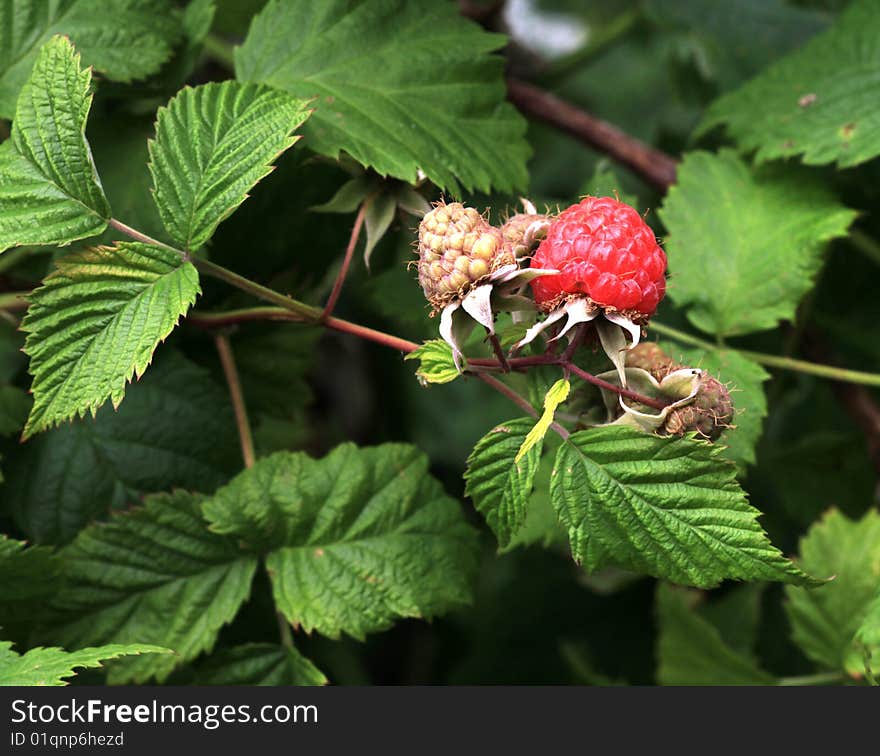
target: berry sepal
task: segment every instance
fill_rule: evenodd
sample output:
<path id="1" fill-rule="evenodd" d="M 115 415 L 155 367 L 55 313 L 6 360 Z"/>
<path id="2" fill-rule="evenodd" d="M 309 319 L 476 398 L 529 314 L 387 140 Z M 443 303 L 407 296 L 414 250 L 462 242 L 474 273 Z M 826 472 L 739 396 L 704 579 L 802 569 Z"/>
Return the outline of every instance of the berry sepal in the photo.
<path id="1" fill-rule="evenodd" d="M 557 275 L 558 271 L 533 268 L 520 268 L 515 264 L 508 264 L 499 268 L 485 278 L 485 282 L 473 287 L 463 296 L 448 303 L 441 311 L 439 332 L 441 336 L 451 347 L 456 366 L 461 370 L 464 357 L 461 347 L 477 323 L 482 325 L 491 336 L 495 334 L 495 314 L 500 311 L 513 311 L 534 310 L 534 303 L 518 293 L 531 281 L 543 275 Z"/>
<path id="2" fill-rule="evenodd" d="M 608 415 L 607 425 L 624 425 L 636 427 L 648 432 L 668 432 L 666 426 L 670 418 L 675 411 L 688 405 L 696 399 L 706 374 L 704 370 L 693 368 L 682 368 L 672 371 L 659 381 L 650 373 L 642 368 L 626 367 L 624 381 L 617 370 L 607 372 L 596 376 L 606 382 L 625 387 L 652 398 L 657 398 L 670 402 L 661 411 L 629 400 L 617 393 L 607 389 L 602 389 L 603 399 Z"/>
<path id="3" fill-rule="evenodd" d="M 618 372 L 623 386 L 626 387 L 626 374 L 624 370 L 627 350 L 634 348 L 640 341 L 642 329 L 639 324 L 619 313 L 612 312 L 594 303 L 587 297 L 572 297 L 548 314 L 546 318 L 528 329 L 523 337 L 513 347 L 512 351 L 517 352 L 530 343 L 547 329 L 565 319 L 564 324 L 556 335 L 548 340 L 552 342 L 572 333 L 575 326 L 586 323 L 593 322 L 604 350 Z"/>

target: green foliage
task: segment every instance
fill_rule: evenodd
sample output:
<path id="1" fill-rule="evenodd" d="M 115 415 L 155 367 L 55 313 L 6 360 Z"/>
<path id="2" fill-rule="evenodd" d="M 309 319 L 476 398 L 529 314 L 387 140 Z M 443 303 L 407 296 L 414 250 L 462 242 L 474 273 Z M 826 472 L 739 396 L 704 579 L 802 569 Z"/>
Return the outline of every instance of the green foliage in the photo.
<path id="1" fill-rule="evenodd" d="M 513 3 L 485 25 L 510 32 L 510 41 L 463 17 L 457 4 L 402 0 L 244 0 L 6 0 L 0 19 L 0 252 L 0 343 L 0 677 L 4 683 L 58 684 L 80 667 L 100 668 L 77 682 L 267 685 L 402 683 L 773 684 L 872 684 L 880 680 L 880 519 L 876 507 L 876 348 L 870 336 L 880 310 L 858 283 L 874 281 L 878 259 L 876 62 L 880 14 L 875 3 L 785 0 L 644 0 L 534 3 L 526 11 Z M 513 345 L 541 318 L 523 275 L 492 259 L 492 318 L 506 365 L 480 329 L 469 336 L 464 364 L 456 366 L 411 270 L 416 224 L 431 203 L 457 196 L 497 227 L 521 207 L 556 213 L 580 194 L 615 195 L 643 214 L 669 255 L 668 295 L 644 331 L 677 336 L 661 345 L 677 364 L 705 369 L 728 386 L 737 414 L 716 443 L 616 425 L 621 403 L 613 390 L 596 386 L 624 338 L 601 313 L 566 346 L 561 338 L 517 352 Z M 693 381 L 676 374 L 661 393 L 645 371 L 629 371 L 627 406 L 654 412 L 674 394 L 664 433 L 690 412 L 713 413 L 711 392 L 686 397 Z M 572 110 L 530 106 L 505 91 L 509 74 L 596 115 L 559 128 Z M 668 193 L 643 165 L 651 157 L 629 135 L 666 154 L 678 177 Z M 527 404 L 545 409 L 539 418 L 504 419 Z M 341 292 L 331 319 L 321 314 L 330 290 Z M 617 145 L 614 167 L 602 153 L 605 136 Z M 345 251 L 363 251 L 344 274 Z M 647 577 L 713 590 L 688 591 Z"/>
<path id="2" fill-rule="evenodd" d="M 214 531 L 241 539 L 255 552 L 265 554 L 277 607 L 294 626 L 337 638 L 343 631 L 356 638 L 388 627 L 398 617 L 430 617 L 470 601 L 470 584 L 476 564 L 474 530 L 464 522 L 458 506 L 427 473 L 427 459 L 410 446 L 392 444 L 362 449 L 346 443 L 318 462 L 305 455 L 279 452 L 262 460 L 216 493 L 203 507 Z"/>
<path id="3" fill-rule="evenodd" d="M 707 112 L 702 125 L 703 131 L 721 123 L 745 150 L 755 150 L 758 161 L 799 155 L 805 163 L 814 165 L 835 162 L 841 166 L 857 165 L 880 154 L 879 117 L 875 105 L 880 90 L 874 72 L 880 60 L 880 6 L 873 0 L 856 0 L 830 29 L 797 51 L 765 70 L 742 88 L 721 98 Z"/>
<path id="4" fill-rule="evenodd" d="M 488 54 L 504 45 L 504 37 L 487 33 L 459 16 L 453 5 L 408 3 L 386 0 L 355 3 L 333 0 L 317 5 L 307 0 L 271 1 L 253 21 L 244 44 L 235 51 L 236 74 L 240 81 L 267 83 L 302 98 L 315 98 L 315 113 L 305 129 L 310 149 L 335 158 L 343 151 L 380 174 L 415 182 L 419 168 L 438 186 L 457 194 L 462 189 L 515 191 L 526 184 L 525 160 L 530 152 L 524 140 L 525 122 L 504 99 L 503 59 Z"/>
<path id="5" fill-rule="evenodd" d="M 68 684 L 65 679 L 74 676 L 77 668 L 90 668 L 101 667 L 103 662 L 121 657 L 147 654 L 168 653 L 167 649 L 143 644 L 115 644 L 69 652 L 59 648 L 34 648 L 21 655 L 12 650 L 11 645 L 8 641 L 0 641 L 0 686 L 62 686 Z"/>
<path id="6" fill-rule="evenodd" d="M 466 484 L 465 494 L 471 498 L 495 534 L 501 547 L 506 547 L 526 522 L 527 510 L 542 452 L 543 438 L 538 438 L 524 454 L 519 454 L 535 424 L 531 418 L 518 418 L 495 427 L 478 442 L 468 460 L 465 476 Z"/>
<path id="7" fill-rule="evenodd" d="M 218 224 L 234 211 L 246 198 L 249 190 L 271 170 L 271 162 L 298 140 L 289 135 L 309 117 L 306 102 L 267 87 L 224 82 L 185 89 L 158 112 L 155 141 L 150 142 L 150 168 L 153 176 L 154 196 L 164 225 L 171 237 L 186 250 L 198 249 L 212 236 Z"/>
<path id="8" fill-rule="evenodd" d="M 60 553 L 68 584 L 55 603 L 62 617 L 42 634 L 51 641 L 73 648 L 102 643 L 152 643 L 175 651 L 173 656 L 146 656 L 117 663 L 109 672 L 108 681 L 117 684 L 165 679 L 175 667 L 213 646 L 220 628 L 232 619 L 248 595 L 257 563 L 256 558 L 241 551 L 235 538 L 214 534 L 207 529 L 201 513 L 201 497 L 181 491 L 147 497 L 142 508 L 114 515 L 108 523 L 95 525 L 85 530 Z"/>
<path id="9" fill-rule="evenodd" d="M 53 3 L 42 0 L 7 0 L 4 15 L 5 32 L 0 39 L 0 117 L 10 117 L 14 114 L 16 98 L 34 64 L 41 46 L 55 34 L 67 35 L 83 55 L 87 66 L 91 66 L 109 79 L 123 81 L 142 78 L 157 71 L 170 56 L 173 46 L 179 38 L 179 28 L 170 0 L 57 0 Z"/>
<path id="10" fill-rule="evenodd" d="M 661 583 L 658 587 L 656 596 L 659 631 L 657 650 L 658 663 L 657 680 L 662 685 L 767 685 L 775 683 L 773 678 L 761 669 L 749 658 L 726 644 L 717 628 L 693 610 L 690 592 Z"/>
<path id="11" fill-rule="evenodd" d="M 204 370 L 171 350 L 162 354 L 142 380 L 130 388 L 126 401 L 116 412 L 109 405 L 102 408 L 93 419 L 78 420 L 40 435 L 10 454 L 6 484 L 0 493 L 6 511 L 13 516 L 19 527 L 38 543 L 66 543 L 95 518 L 136 501 L 140 495 L 178 487 L 209 491 L 227 481 L 240 459 L 232 412 L 227 395 Z M 174 424 L 157 422 L 157 417 L 175 417 Z"/>
<path id="12" fill-rule="evenodd" d="M 827 585 L 815 590 L 787 588 L 788 603 L 786 608 L 792 627 L 792 637 L 808 657 L 824 668 L 845 672 L 854 677 L 865 675 L 865 650 L 872 654 L 871 666 L 876 674 L 880 669 L 880 647 L 877 643 L 876 623 L 877 619 L 876 598 L 880 584 L 880 514 L 871 509 L 860 521 L 852 521 L 839 512 L 832 510 L 813 526 L 801 542 L 800 555 L 804 569 L 820 573 L 826 571 L 834 575 L 834 580 Z"/>
<path id="13" fill-rule="evenodd" d="M 672 32 L 669 43 L 672 60 L 690 59 L 703 78 L 716 83 L 721 90 L 729 89 L 757 73 L 774 60 L 802 44 L 827 25 L 827 17 L 823 13 L 782 0 L 740 0 L 736 2 L 718 2 L 714 0 L 647 0 L 648 13 L 653 21 Z"/>
<path id="14" fill-rule="evenodd" d="M 200 293 L 197 270 L 175 251 L 138 242 L 122 242 L 113 247 L 101 247 L 68 256 L 58 263 L 58 268 L 33 295 L 22 329 L 28 333 L 25 350 L 30 357 L 34 403 L 24 433 L 24 438 L 75 417 L 95 412 L 109 398 L 117 408 L 124 396 L 126 382 L 145 373 L 157 344 L 166 338 Z"/>
<path id="15" fill-rule="evenodd" d="M 10 140 L 0 145 L 0 252 L 17 245 L 52 244 L 62 245 L 100 233 L 106 226 L 110 210 L 96 173 L 84 131 L 91 103 L 91 71 L 81 68 L 79 56 L 65 37 L 54 37 L 42 49 L 18 99 Z"/>
<path id="16" fill-rule="evenodd" d="M 792 319 L 798 302 L 809 289 L 822 261 L 821 254 L 826 241 L 845 234 L 856 213 L 841 206 L 825 185 L 808 175 L 780 169 L 755 173 L 730 150 L 715 155 L 703 152 L 689 153 L 678 170 L 677 184 L 667 194 L 660 215 L 669 232 L 666 243 L 671 275 L 669 294 L 675 303 L 686 309 L 689 320 L 700 329 L 725 337 L 774 327 L 781 319 Z"/>
<path id="17" fill-rule="evenodd" d="M 60 570 L 59 561 L 51 549 L 43 547 L 27 547 L 24 542 L 11 539 L 4 535 L 0 539 L 0 619 L 0 632 L 8 632 L 11 626 L 22 622 L 25 616 L 32 617 L 40 614 L 47 601 L 54 596 L 58 589 Z"/>
<path id="18" fill-rule="evenodd" d="M 434 339 L 425 342 L 405 357 L 406 360 L 418 359 L 420 363 L 416 373 L 417 378 L 424 384 L 440 384 L 447 383 L 459 377 L 461 373 L 455 363 L 451 347 L 447 342 L 441 339 Z"/>
<path id="19" fill-rule="evenodd" d="M 774 580 L 804 585 L 817 582 L 786 559 L 771 543 L 757 521 L 758 510 L 751 507 L 736 480 L 734 467 L 719 457 L 720 448 L 687 438 L 658 438 L 621 426 L 576 432 L 559 448 L 550 492 L 560 520 L 568 528 L 572 554 L 589 572 L 611 564 L 693 586 L 712 587 L 725 579 Z"/>
<path id="20" fill-rule="evenodd" d="M 309 685 L 325 685 L 328 679 L 307 659 L 294 648 L 288 648 L 272 644 L 260 644 L 254 643 L 234 647 L 214 655 L 210 662 L 198 670 L 195 681 L 198 685 L 251 685 L 274 686 Z"/>

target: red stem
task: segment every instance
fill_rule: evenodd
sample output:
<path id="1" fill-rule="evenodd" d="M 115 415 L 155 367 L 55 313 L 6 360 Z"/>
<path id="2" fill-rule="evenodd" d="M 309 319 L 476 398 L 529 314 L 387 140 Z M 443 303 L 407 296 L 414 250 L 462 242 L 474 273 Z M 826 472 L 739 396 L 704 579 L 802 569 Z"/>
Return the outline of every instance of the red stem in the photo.
<path id="1" fill-rule="evenodd" d="M 615 385 L 605 381 L 583 370 L 572 362 L 562 363 L 566 368 L 586 381 L 601 388 L 614 392 L 638 402 L 644 405 L 660 410 L 665 409 L 669 404 L 664 402 Z"/>
<path id="2" fill-rule="evenodd" d="M 332 290 L 322 313 L 322 320 L 328 319 L 334 310 L 346 278 L 360 234 L 369 202 L 373 198 L 368 198 L 361 205 L 356 216 L 342 264 L 333 286 Z"/>

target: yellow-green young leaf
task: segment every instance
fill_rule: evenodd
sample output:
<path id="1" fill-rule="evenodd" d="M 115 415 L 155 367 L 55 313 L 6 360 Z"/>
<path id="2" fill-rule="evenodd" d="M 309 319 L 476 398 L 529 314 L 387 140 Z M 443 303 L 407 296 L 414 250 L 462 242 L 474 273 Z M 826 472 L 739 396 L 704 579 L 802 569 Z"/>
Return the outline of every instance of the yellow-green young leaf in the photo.
<path id="1" fill-rule="evenodd" d="M 42 639 L 69 647 L 111 643 L 152 643 L 174 650 L 175 656 L 144 657 L 115 664 L 107 677 L 111 684 L 140 683 L 154 677 L 162 682 L 176 666 L 212 648 L 222 626 L 231 621 L 248 595 L 258 559 L 242 551 L 236 539 L 211 533 L 201 514 L 201 496 L 181 491 L 147 497 L 144 507 L 115 515 L 108 522 L 91 526 L 60 552 L 67 583 L 55 602 L 61 618 L 38 635 Z"/>
<path id="2" fill-rule="evenodd" d="M 450 382 L 462 375 L 455 364 L 451 346 L 446 342 L 439 339 L 425 341 L 420 347 L 405 356 L 404 360 L 418 359 L 421 363 L 415 375 L 424 383 L 430 383 L 441 384 Z"/>
<path id="3" fill-rule="evenodd" d="M 876 72 L 880 64 L 880 4 L 873 0 L 856 0 L 830 29 L 787 57 L 765 70 L 741 88 L 724 96 L 712 105 L 701 126 L 702 132 L 721 123 L 745 150 L 757 150 L 758 161 L 798 155 L 808 164 L 824 164 L 836 161 L 840 166 L 852 166 L 880 155 L 880 114 L 876 106 L 880 91 L 880 84 Z"/>
<path id="4" fill-rule="evenodd" d="M 773 677 L 759 668 L 750 658 L 727 645 L 718 630 L 707 620 L 696 613 L 692 607 L 693 601 L 689 592 L 659 583 L 656 594 L 656 611 L 659 628 L 657 646 L 657 682 L 663 685 L 773 685 L 775 681 Z"/>
<path id="5" fill-rule="evenodd" d="M 551 486 L 551 497 L 561 522 L 568 530 L 573 557 L 591 571 L 607 566 L 616 566 L 689 585 L 711 587 L 726 579 L 780 581 L 798 584 L 818 584 L 774 547 L 756 519 L 760 513 L 747 502 L 746 496 L 735 479 L 736 466 L 720 457 L 722 447 L 690 438 L 658 437 L 619 425 L 574 432 L 558 450 Z"/>
<path id="6" fill-rule="evenodd" d="M 138 656 L 144 654 L 170 654 L 169 649 L 143 644 L 114 644 L 68 652 L 61 648 L 34 648 L 21 655 L 12 650 L 12 644 L 7 641 L 0 641 L 0 686 L 62 686 L 67 685 L 66 679 L 75 675 L 78 668 L 98 668 L 103 666 L 102 662 L 127 656 Z"/>
<path id="7" fill-rule="evenodd" d="M 533 426 L 532 418 L 525 417 L 499 424 L 478 441 L 467 462 L 465 494 L 471 498 L 495 534 L 501 547 L 507 546 L 526 521 L 527 507 L 540 461 L 542 446 L 542 438 L 538 439 L 522 457 L 517 456 Z"/>
<path id="8" fill-rule="evenodd" d="M 144 373 L 159 342 L 166 338 L 200 293 L 197 269 L 173 250 L 137 242 L 130 242 L 111 247 L 98 247 L 60 259 L 58 267 L 31 296 L 31 305 L 20 327 L 28 333 L 24 350 L 30 357 L 34 403 L 24 433 L 25 437 L 77 416 L 93 413 L 109 398 L 116 407 L 122 402 L 127 381 Z"/>
<path id="9" fill-rule="evenodd" d="M 247 197 L 251 188 L 272 170 L 271 163 L 300 138 L 290 136 L 310 115 L 306 102 L 269 87 L 226 81 L 184 89 L 157 113 L 156 139 L 149 142 L 150 168 L 153 178 L 155 200 L 164 226 L 174 240 L 187 250 L 199 248 L 211 237 L 219 223 L 232 213 Z"/>
<path id="10" fill-rule="evenodd" d="M 365 449 L 344 443 L 320 461 L 301 453 L 279 452 L 257 462 L 204 503 L 204 513 L 215 531 L 235 537 L 235 541 L 265 555 L 277 607 L 292 624 L 336 638 L 344 632 L 356 638 L 388 627 L 400 617 L 431 617 L 470 602 L 477 552 L 476 532 L 465 521 L 458 503 L 444 494 L 441 485 L 428 474 L 428 458 L 409 445 L 389 444 Z"/>
<path id="11" fill-rule="evenodd" d="M 454 4 L 377 0 L 354 2 L 347 0 L 272 0 L 254 19 L 243 45 L 235 50 L 236 78 L 273 85 L 300 97 L 317 97 L 315 114 L 306 126 L 308 148 L 335 158 L 343 151 L 378 173 L 415 183 L 420 169 L 437 185 L 456 193 L 464 189 L 512 191 L 527 184 L 525 121 L 505 99 L 502 57 L 488 54 L 504 46 L 505 37 L 484 32 L 479 26 L 461 17 Z"/>
<path id="12" fill-rule="evenodd" d="M 84 132 L 92 98 L 90 91 L 91 73 L 81 67 L 79 56 L 65 37 L 54 37 L 42 48 L 30 76 L 19 96 L 10 138 L 0 146 L 0 252 L 17 245 L 67 244 L 75 240 L 99 234 L 105 229 L 110 210 L 99 181 Z"/>
<path id="13" fill-rule="evenodd" d="M 709 333 L 731 336 L 772 328 L 782 319 L 791 319 L 800 300 L 811 287 L 822 260 L 822 252 L 827 241 L 845 234 L 856 213 L 842 206 L 821 179 L 804 170 L 781 166 L 769 167 L 755 172 L 730 149 L 717 154 L 694 152 L 687 155 L 679 167 L 676 185 L 667 193 L 660 215 L 669 232 L 665 245 L 671 275 L 669 293 L 676 305 L 686 308 L 691 323 Z"/>
<path id="14" fill-rule="evenodd" d="M 285 647 L 269 643 L 251 643 L 223 650 L 214 654 L 196 672 L 194 683 L 198 685 L 237 685 L 278 686 L 325 685 L 328 681 L 322 672 L 294 647 Z"/>
<path id="15" fill-rule="evenodd" d="M 542 415 L 532 429 L 528 433 L 518 451 L 514 461 L 518 462 L 539 442 L 543 440 L 554 418 L 555 412 L 559 405 L 567 399 L 570 391 L 570 382 L 561 378 L 550 388 L 544 398 Z"/>
<path id="16" fill-rule="evenodd" d="M 170 0 L 19 0 L 4 0 L 2 30 L 0 37 L 0 119 L 13 117 L 16 98 L 32 67 L 40 46 L 56 34 L 68 36 L 83 55 L 85 64 L 93 67 L 108 79 L 125 82 L 152 74 L 171 56 L 173 46 L 180 37 L 180 23 Z"/>
<path id="17" fill-rule="evenodd" d="M 792 628 L 792 638 L 810 659 L 827 669 L 844 671 L 859 678 L 864 674 L 864 645 L 855 637 L 861 626 L 872 613 L 872 603 L 880 590 L 880 513 L 872 509 L 860 521 L 852 521 L 837 510 L 832 510 L 820 521 L 812 526 L 800 545 L 800 561 L 805 569 L 820 574 L 834 575 L 835 579 L 822 587 L 809 590 L 786 587 L 788 602 L 786 608 Z M 880 646 L 873 648 L 872 666 L 875 673 L 880 672 Z"/>

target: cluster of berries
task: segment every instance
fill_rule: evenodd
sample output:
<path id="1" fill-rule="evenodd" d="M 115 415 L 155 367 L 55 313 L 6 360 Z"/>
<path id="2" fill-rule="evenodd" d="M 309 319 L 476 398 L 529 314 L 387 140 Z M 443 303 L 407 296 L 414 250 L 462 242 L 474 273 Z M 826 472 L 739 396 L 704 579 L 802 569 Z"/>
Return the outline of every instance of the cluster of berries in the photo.
<path id="1" fill-rule="evenodd" d="M 589 196 L 554 216 L 538 214 L 528 202 L 526 212 L 512 216 L 500 228 L 492 226 L 478 211 L 458 203 L 438 203 L 420 222 L 418 244 L 419 281 L 435 313 L 441 312 L 441 335 L 450 343 L 457 363 L 462 358 L 460 340 L 478 321 L 493 335 L 495 313 L 515 298 L 521 307 L 521 291 L 530 285 L 534 310 L 544 315 L 513 348 L 515 352 L 558 323 L 557 340 L 581 323 L 593 322 L 604 349 L 616 367 L 622 386 L 627 386 L 627 368 L 642 367 L 631 363 L 647 357 L 632 352 L 665 293 L 666 256 L 649 226 L 635 209 L 613 198 Z M 662 415 L 662 430 L 671 433 L 697 432 L 714 439 L 732 418 L 733 409 L 727 389 L 706 373 L 673 364 L 666 356 L 643 368 L 657 386 L 671 373 L 677 373 L 668 383 L 672 385 L 682 371 L 688 375 L 689 393 Z M 624 404 L 623 411 L 639 414 Z M 625 334 L 631 338 L 627 349 Z"/>

